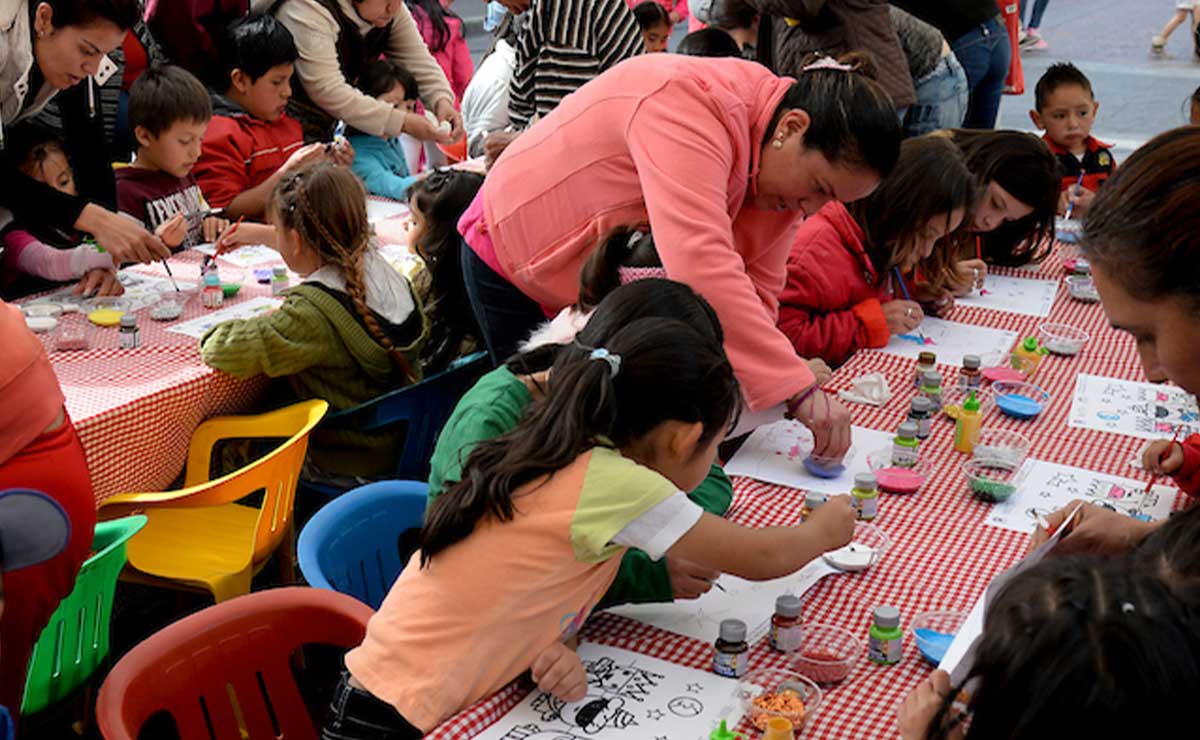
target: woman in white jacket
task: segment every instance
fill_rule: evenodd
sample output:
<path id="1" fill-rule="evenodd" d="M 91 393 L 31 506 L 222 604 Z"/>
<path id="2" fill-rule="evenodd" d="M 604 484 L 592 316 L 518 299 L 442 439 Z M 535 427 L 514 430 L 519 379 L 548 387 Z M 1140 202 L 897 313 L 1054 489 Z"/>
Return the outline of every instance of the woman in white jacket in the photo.
<path id="1" fill-rule="evenodd" d="M 81 190 L 103 200 L 115 202 L 115 187 L 105 144 L 99 94 L 93 78 L 102 72 L 107 53 L 118 47 L 140 12 L 139 0 L 6 0 L 0 4 L 0 150 L 3 146 L 4 130 L 39 113 L 57 95 L 64 114 L 64 138 L 75 165 Z M 20 173 L 5 152 L 0 173 L 0 205 L 28 222 L 49 224 L 92 234 L 117 262 L 148 262 L 169 256 L 169 249 L 140 225 L 82 197 L 67 195 Z"/>

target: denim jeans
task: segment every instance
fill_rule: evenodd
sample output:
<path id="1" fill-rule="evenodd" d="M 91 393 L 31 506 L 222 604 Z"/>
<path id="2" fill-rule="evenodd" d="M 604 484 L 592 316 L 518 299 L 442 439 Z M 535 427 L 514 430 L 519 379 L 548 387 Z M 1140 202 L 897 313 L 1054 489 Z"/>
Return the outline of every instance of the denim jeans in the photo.
<path id="1" fill-rule="evenodd" d="M 962 127 L 965 116 L 969 97 L 966 73 L 953 54 L 947 54 L 932 71 L 914 82 L 917 102 L 909 107 L 904 122 L 904 134 L 909 137 L 918 136 L 938 130 Z"/>
<path id="2" fill-rule="evenodd" d="M 1042 19 L 1049 0 L 1034 0 L 1033 5 L 1032 15 L 1029 22 L 1024 26 L 1027 28 L 1040 28 Z M 1020 0 L 1020 16 L 1024 24 L 1027 4 L 1026 0 Z"/>
<path id="3" fill-rule="evenodd" d="M 463 276 L 469 300 L 494 366 L 498 365 L 516 352 L 520 344 L 545 321 L 546 317 L 539 304 L 523 294 L 503 276 L 498 274 L 472 250 L 465 240 L 460 239 L 460 252 Z"/>
<path id="4" fill-rule="evenodd" d="M 412 725 L 391 706 L 367 692 L 357 689 L 350 685 L 348 672 L 343 672 L 340 682 L 333 695 L 325 722 L 320 735 L 322 740 L 420 740 L 424 734 Z"/>
<path id="5" fill-rule="evenodd" d="M 1006 29 L 997 16 L 951 42 L 952 50 L 966 73 L 970 92 L 967 112 L 963 124 L 965 128 L 986 129 L 994 128 L 998 113 L 999 105 L 1010 66 L 1012 50 Z"/>

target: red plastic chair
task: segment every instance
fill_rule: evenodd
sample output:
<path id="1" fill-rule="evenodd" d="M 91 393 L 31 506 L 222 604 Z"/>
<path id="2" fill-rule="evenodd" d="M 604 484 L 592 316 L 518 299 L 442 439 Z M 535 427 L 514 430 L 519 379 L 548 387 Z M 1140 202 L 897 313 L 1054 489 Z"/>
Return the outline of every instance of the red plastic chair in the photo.
<path id="1" fill-rule="evenodd" d="M 135 740 L 150 716 L 166 711 L 174 718 L 181 740 L 314 740 L 317 735 L 291 669 L 291 655 L 304 644 L 320 644 L 351 648 L 361 643 L 372 609 L 352 597 L 324 589 L 289 587 L 256 592 L 215 605 L 167 626 L 135 647 L 116 664 L 100 689 L 96 710 L 99 729 L 106 740 Z"/>

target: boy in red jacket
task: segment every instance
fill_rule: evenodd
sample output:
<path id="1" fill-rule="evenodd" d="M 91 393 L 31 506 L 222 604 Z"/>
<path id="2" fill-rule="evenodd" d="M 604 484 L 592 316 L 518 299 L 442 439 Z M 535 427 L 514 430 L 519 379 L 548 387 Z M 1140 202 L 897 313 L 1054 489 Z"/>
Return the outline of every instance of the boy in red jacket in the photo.
<path id="1" fill-rule="evenodd" d="M 267 196 L 284 174 L 308 163 L 326 159 L 346 165 L 353 161 L 353 150 L 344 142 L 329 144 L 320 142 L 304 145 L 301 124 L 284 113 L 292 91 L 290 80 L 298 54 L 291 33 L 271 15 L 246 17 L 230 25 L 222 44 L 221 54 L 223 93 L 213 95 L 213 116 L 204 137 L 202 152 L 193 172 L 210 206 L 223 209 L 227 218 L 247 217 L 257 219 L 263 216 Z"/>

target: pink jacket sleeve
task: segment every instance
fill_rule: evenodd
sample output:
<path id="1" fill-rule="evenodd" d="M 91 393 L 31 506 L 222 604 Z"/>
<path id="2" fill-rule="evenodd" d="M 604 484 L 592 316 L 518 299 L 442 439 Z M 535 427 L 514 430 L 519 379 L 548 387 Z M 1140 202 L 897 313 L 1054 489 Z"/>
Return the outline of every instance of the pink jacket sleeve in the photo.
<path id="1" fill-rule="evenodd" d="M 779 257 L 779 266 L 754 264 L 757 281 L 751 279 L 744 252 L 752 245 L 735 246 L 729 210 L 748 206 L 730 203 L 729 185 L 734 158 L 729 132 L 723 127 L 720 114 L 696 95 L 658 95 L 647 97 L 629 123 L 627 138 L 660 257 L 669 277 L 691 286 L 712 304 L 725 331 L 725 348 L 742 387 L 742 392 L 751 410 L 761 410 L 781 403 L 812 385 L 815 377 L 776 326 L 778 289 L 782 287 L 784 257 Z M 786 239 L 784 254 L 794 231 L 780 214 L 756 211 L 745 218 L 761 218 L 768 226 L 777 223 L 776 239 Z M 759 253 L 779 254 L 777 246 L 758 245 Z"/>
<path id="2" fill-rule="evenodd" d="M 673 10 L 679 14 L 681 22 L 689 19 L 689 13 L 688 0 L 674 0 L 673 7 L 668 6 L 667 8 L 669 12 Z"/>
<path id="3" fill-rule="evenodd" d="M 835 366 L 844 362 L 859 348 L 887 344 L 889 334 L 880 303 L 862 278 L 862 269 L 845 247 L 837 230 L 820 214 L 805 221 L 796 237 L 796 244 L 789 259 L 787 284 L 780 298 L 779 327 L 791 342 L 797 354 L 803 357 L 818 357 Z"/>
<path id="4" fill-rule="evenodd" d="M 456 105 L 461 106 L 462 98 L 474 74 L 474 68 L 468 45 L 463 35 L 462 22 L 451 23 L 452 37 L 447 48 L 450 53 L 450 64 L 451 68 L 448 75 L 455 97 Z M 448 19 L 452 22 L 456 19 Z"/>
<path id="5" fill-rule="evenodd" d="M 1191 496 L 1200 495 L 1200 434 L 1192 434 L 1181 443 L 1184 459 L 1182 466 L 1172 477 L 1184 492 Z"/>
<path id="6" fill-rule="evenodd" d="M 27 232 L 20 230 L 11 230 L 4 237 L 6 269 L 50 280 L 63 282 L 79 278 L 93 269 L 114 269 L 111 257 L 105 253 L 99 252 L 89 244 L 67 249 L 60 249 L 44 244 Z"/>

